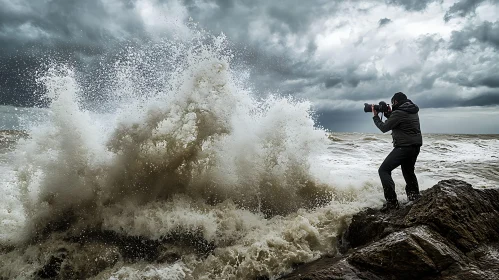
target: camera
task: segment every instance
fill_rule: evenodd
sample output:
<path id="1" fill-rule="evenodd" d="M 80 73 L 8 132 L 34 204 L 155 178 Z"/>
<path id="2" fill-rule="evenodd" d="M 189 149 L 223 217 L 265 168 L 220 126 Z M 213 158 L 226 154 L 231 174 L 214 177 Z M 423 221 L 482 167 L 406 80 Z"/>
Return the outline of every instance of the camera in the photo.
<path id="1" fill-rule="evenodd" d="M 381 101 L 380 100 L 379 105 L 374 105 L 374 110 L 378 112 L 386 113 L 389 111 L 387 103 L 383 101 Z M 365 103 L 364 106 L 364 112 L 372 112 L 372 104 Z"/>

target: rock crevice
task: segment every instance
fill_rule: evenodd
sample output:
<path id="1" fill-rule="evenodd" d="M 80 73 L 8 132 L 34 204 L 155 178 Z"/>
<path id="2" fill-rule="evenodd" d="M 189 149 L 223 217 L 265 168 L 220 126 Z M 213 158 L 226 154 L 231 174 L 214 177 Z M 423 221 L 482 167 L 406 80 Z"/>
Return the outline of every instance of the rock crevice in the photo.
<path id="1" fill-rule="evenodd" d="M 444 180 L 431 188 L 422 192 L 422 197 L 414 203 L 388 213 L 382 213 L 376 209 L 368 209 L 355 215 L 350 225 L 344 234 L 339 245 L 341 255 L 335 258 L 327 257 L 302 266 L 282 279 L 465 279 L 469 280 L 480 279 L 499 279 L 499 189 L 475 189 L 468 183 L 457 180 Z"/>

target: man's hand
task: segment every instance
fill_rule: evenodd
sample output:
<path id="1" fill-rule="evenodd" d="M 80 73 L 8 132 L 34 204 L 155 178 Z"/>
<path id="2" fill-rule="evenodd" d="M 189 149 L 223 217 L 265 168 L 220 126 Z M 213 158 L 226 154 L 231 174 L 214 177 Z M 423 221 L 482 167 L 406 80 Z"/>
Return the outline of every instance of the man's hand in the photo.
<path id="1" fill-rule="evenodd" d="M 391 115 L 392 111 L 392 107 L 391 109 L 390 105 L 387 105 L 387 112 L 384 112 L 384 116 L 388 119 Z"/>
<path id="2" fill-rule="evenodd" d="M 378 114 L 379 113 L 375 110 L 374 105 L 375 104 L 370 105 L 372 106 L 372 111 L 374 116 L 377 116 Z"/>

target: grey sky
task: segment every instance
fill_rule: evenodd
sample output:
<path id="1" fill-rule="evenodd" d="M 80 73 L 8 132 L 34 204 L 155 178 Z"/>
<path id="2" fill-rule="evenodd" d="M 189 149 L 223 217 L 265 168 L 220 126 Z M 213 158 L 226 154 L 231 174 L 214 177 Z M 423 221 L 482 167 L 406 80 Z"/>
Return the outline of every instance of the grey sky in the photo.
<path id="1" fill-rule="evenodd" d="M 460 0 L 456 1 L 424 0 L 375 0 L 367 1 L 285 0 L 275 1 L 253 0 L 90 0 L 86 1 L 68 0 L 39 1 L 23 0 L 0 0 L 0 104 L 33 106 L 42 94 L 33 83 L 33 73 L 42 66 L 46 53 L 57 53 L 61 61 L 74 61 L 83 68 L 91 64 L 94 57 L 101 57 L 126 44 L 136 44 L 152 38 L 183 36 L 191 31 L 184 25 L 190 18 L 200 26 L 214 33 L 224 32 L 233 45 L 237 59 L 250 69 L 250 80 L 257 94 L 277 92 L 311 100 L 318 112 L 320 124 L 334 131 L 371 131 L 373 126 L 368 115 L 362 112 L 363 103 L 387 100 L 397 91 L 403 91 L 426 112 L 441 116 L 422 127 L 429 132 L 442 132 L 452 126 L 459 132 L 499 133 L 499 113 L 497 109 L 499 102 L 499 0 Z M 481 116 L 478 112 L 489 112 L 487 121 L 472 129 L 455 122 L 456 118 L 452 113 L 457 106 L 460 115 L 471 119 Z"/>

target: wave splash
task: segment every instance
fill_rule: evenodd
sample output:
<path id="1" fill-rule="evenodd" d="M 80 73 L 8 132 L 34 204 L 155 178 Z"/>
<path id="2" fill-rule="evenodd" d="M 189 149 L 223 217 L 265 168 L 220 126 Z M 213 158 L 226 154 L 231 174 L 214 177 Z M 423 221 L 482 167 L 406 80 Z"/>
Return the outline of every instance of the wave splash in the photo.
<path id="1" fill-rule="evenodd" d="M 16 185 L 23 208 L 20 226 L 2 234 L 1 246 L 38 248 L 9 254 L 11 259 L 21 258 L 23 254 L 37 254 L 40 264 L 28 267 L 18 263 L 0 274 L 7 277 L 20 269 L 31 276 L 42 264 L 43 247 L 76 237 L 87 243 L 94 239 L 84 239 L 87 233 L 110 233 L 186 245 L 178 249 L 180 257 L 174 262 L 144 264 L 121 260 L 94 277 L 110 279 L 168 274 L 171 279 L 241 279 L 262 276 L 273 277 L 290 269 L 293 264 L 312 260 L 322 254 L 335 249 L 334 240 L 344 225 L 345 217 L 357 211 L 359 206 L 345 207 L 344 203 L 353 203 L 354 198 L 328 185 L 328 172 L 318 164 L 316 158 L 327 151 L 328 140 L 325 131 L 315 127 L 310 102 L 275 96 L 257 99 L 245 85 L 244 76 L 231 68 L 233 55 L 228 48 L 224 36 L 183 43 L 164 43 L 165 52 L 148 52 L 146 47 L 129 53 L 126 59 L 116 64 L 111 74 L 109 104 L 113 109 L 104 114 L 85 109 L 82 98 L 88 89 L 80 82 L 76 71 L 65 65 L 54 65 L 38 80 L 46 86 L 51 102 L 49 120 L 29 129 L 30 138 L 19 142 L 17 147 L 18 165 Z M 197 251 L 191 240 L 201 240 L 209 249 Z M 148 62 L 148 76 L 138 70 L 137 62 Z"/>

